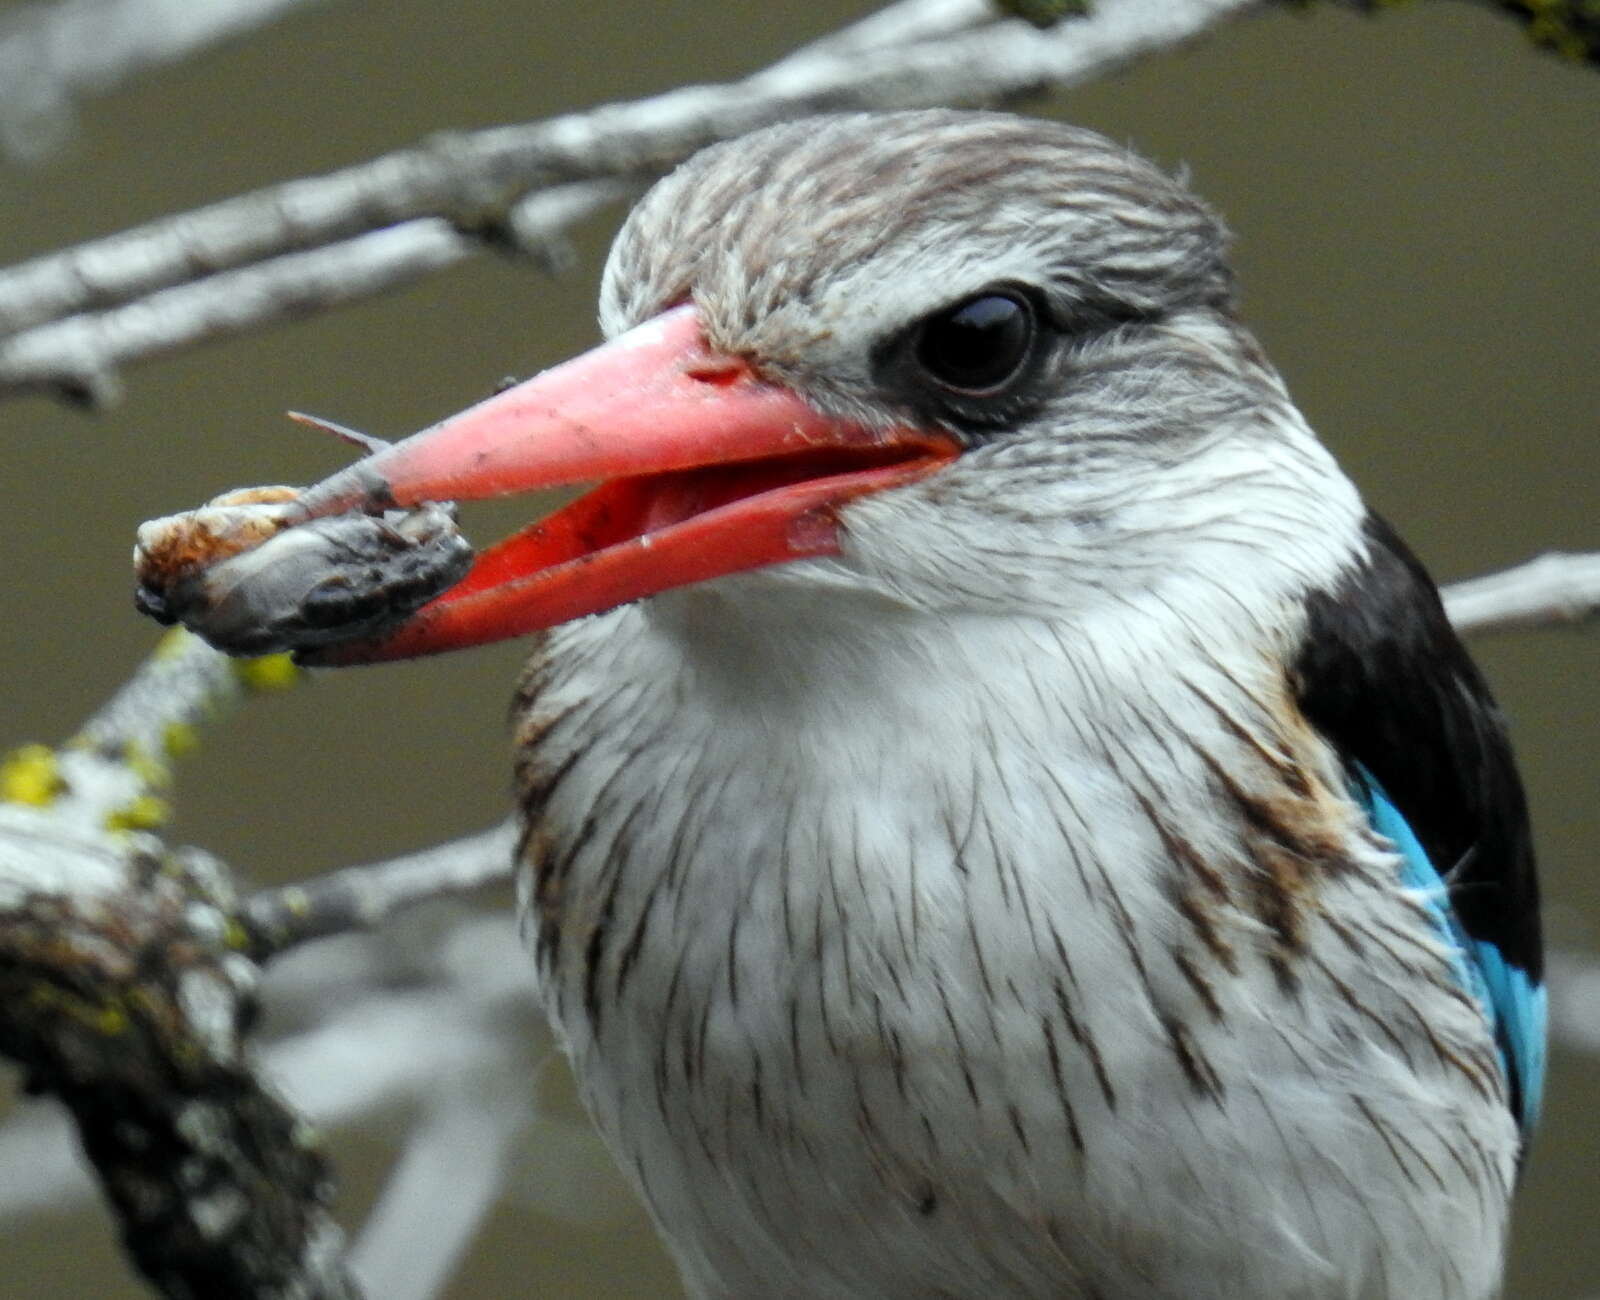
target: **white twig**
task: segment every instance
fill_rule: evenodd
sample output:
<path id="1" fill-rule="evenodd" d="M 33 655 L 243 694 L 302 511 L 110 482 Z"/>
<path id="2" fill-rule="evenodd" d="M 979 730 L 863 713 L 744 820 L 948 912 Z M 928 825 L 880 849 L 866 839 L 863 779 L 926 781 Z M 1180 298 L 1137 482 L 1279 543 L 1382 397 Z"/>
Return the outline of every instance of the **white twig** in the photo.
<path id="1" fill-rule="evenodd" d="M 177 62 L 199 50 L 268 23 L 310 0 L 62 0 L 58 3 L 30 5 L 8 14 L 0 25 L 0 149 L 18 159 L 34 159 L 48 152 L 64 134 L 76 96 L 106 91 L 149 68 Z"/>
<path id="2" fill-rule="evenodd" d="M 458 894 L 510 880 L 517 827 L 509 821 L 487 831 L 374 865 L 348 867 L 299 884 L 262 891 L 246 901 L 242 918 L 255 937 L 254 955 L 263 960 L 305 941 L 352 930 L 373 928 L 400 910 L 417 903 Z"/>
<path id="3" fill-rule="evenodd" d="M 318 178 L 297 180 L 0 271 L 0 333 L 13 333 L 0 350 L 0 397 L 47 387 L 92 400 L 112 395 L 117 365 L 331 303 L 344 302 L 420 277 L 465 255 L 437 223 L 475 234 L 506 235 L 515 203 L 538 190 L 585 181 L 637 182 L 660 174 L 705 145 L 784 119 L 815 112 L 981 103 L 1088 80 L 1158 51 L 1188 42 L 1224 20 L 1259 7 L 1263 0 L 1100 0 L 1092 14 L 1042 33 L 1014 20 L 968 28 L 978 15 L 944 0 L 896 5 L 877 27 L 856 26 L 840 45 L 820 44 L 740 83 L 682 88 L 653 98 L 527 124 L 446 137 Z M 353 287 L 336 284 L 339 262 L 304 262 L 374 229 L 414 225 L 427 229 L 428 252 L 419 256 L 412 235 L 376 245 Z M 259 280 L 245 295 L 179 297 L 173 286 L 256 263 Z M 937 34 L 881 45 L 895 32 Z M 590 209 L 577 203 L 565 219 L 570 222 Z M 87 312 L 104 312 L 102 319 L 65 320 Z M 271 287 L 280 271 L 289 287 Z"/>
<path id="4" fill-rule="evenodd" d="M 62 1211 L 88 1201 L 95 1193 L 94 1174 L 74 1137 L 71 1121 L 61 1108 L 44 1099 L 17 1105 L 0 1128 L 0 1223 L 51 1210 Z"/>
<path id="5" fill-rule="evenodd" d="M 1600 616 L 1600 552 L 1576 553 L 1551 552 L 1511 569 L 1451 584 L 1442 591 L 1447 612 L 1458 631 L 1466 635 L 1567 624 L 1581 624 Z"/>
<path id="6" fill-rule="evenodd" d="M 72 744 L 120 757 L 131 750 L 153 755 L 162 752 L 174 726 L 192 727 L 215 716 L 246 694 L 246 669 L 184 630 L 169 633 L 127 682 L 84 724 Z"/>
<path id="7" fill-rule="evenodd" d="M 1600 1055 L 1600 959 L 1589 953 L 1558 949 L 1549 953 L 1547 963 L 1547 981 L 1550 989 L 1549 1028 L 1553 1040 L 1585 1055 Z"/>
<path id="8" fill-rule="evenodd" d="M 431 1106 L 408 1139 L 403 1155 L 350 1252 L 350 1266 L 368 1294 L 392 1300 L 429 1300 L 441 1291 L 501 1192 L 512 1146 L 530 1118 L 525 1090 L 446 1095 Z"/>
<path id="9" fill-rule="evenodd" d="M 504 230 L 514 250 L 533 259 L 553 274 L 570 268 L 575 258 L 565 237 L 571 229 L 608 205 L 633 196 L 643 187 L 642 183 L 610 178 L 577 182 L 531 193 L 512 208 Z"/>

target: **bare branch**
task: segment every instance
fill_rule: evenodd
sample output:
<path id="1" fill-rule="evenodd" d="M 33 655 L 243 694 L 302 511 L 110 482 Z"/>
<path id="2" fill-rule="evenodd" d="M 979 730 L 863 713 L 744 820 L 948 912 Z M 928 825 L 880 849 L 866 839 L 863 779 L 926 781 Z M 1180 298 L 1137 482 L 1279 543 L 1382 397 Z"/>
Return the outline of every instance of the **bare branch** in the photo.
<path id="1" fill-rule="evenodd" d="M 306 252 L 290 254 L 160 291 L 100 314 L 71 316 L 0 342 L 0 391 L 52 390 L 81 405 L 104 406 L 120 397 L 115 370 L 125 362 L 161 356 L 210 340 L 374 296 L 459 262 L 476 250 L 474 243 L 441 219 L 412 221 Z"/>
<path id="2" fill-rule="evenodd" d="M 436 898 L 447 897 L 510 880 L 516 828 L 509 822 L 475 835 L 378 864 L 352 867 L 297 884 L 261 892 L 247 901 L 241 915 L 251 934 L 251 950 L 260 961 L 307 941 L 346 931 L 372 928 L 402 909 Z M 1453 623 L 1465 634 L 1581 622 L 1600 614 L 1600 552 L 1574 555 L 1551 554 L 1509 570 L 1451 585 L 1443 593 Z"/>
<path id="3" fill-rule="evenodd" d="M 1576 553 L 1551 552 L 1508 570 L 1451 584 L 1442 591 L 1447 612 L 1459 632 L 1473 634 L 1581 623 L 1600 617 L 1600 552 Z"/>
<path id="4" fill-rule="evenodd" d="M 862 20 L 801 47 L 774 66 L 792 68 L 815 56 L 838 57 L 944 37 L 999 21 L 1000 10 L 988 0 L 898 0 Z"/>
<path id="5" fill-rule="evenodd" d="M 252 953 L 263 961 L 306 941 L 353 930 L 373 928 L 408 906 L 510 881 L 517 828 L 509 821 L 490 830 L 378 864 L 348 867 L 299 884 L 263 891 L 246 900 L 242 918 L 251 935 Z"/>
<path id="6" fill-rule="evenodd" d="M 810 112 L 981 103 L 1078 83 L 1193 39 L 1224 20 L 1259 7 L 1263 0 L 1102 0 L 1091 15 L 1042 33 L 1014 20 L 966 29 L 979 15 L 953 9 L 950 0 L 926 0 L 915 8 L 896 5 L 894 21 L 831 46 L 824 42 L 740 83 L 682 88 L 656 97 L 529 124 L 448 136 L 319 178 L 297 180 L 25 263 L 0 274 L 0 331 L 15 335 L 0 346 L 0 397 L 43 388 L 94 401 L 113 396 L 115 367 L 223 332 L 234 332 L 418 278 L 464 255 L 437 223 L 471 235 L 505 236 L 515 204 L 531 192 L 579 181 L 641 182 L 664 172 L 706 144 Z M 352 290 L 326 282 L 337 265 L 315 260 L 326 248 L 381 228 L 411 225 L 428 231 L 364 246 L 371 256 Z M 227 296 L 168 297 L 160 291 L 255 264 L 257 279 L 229 286 Z M 888 33 L 920 31 L 943 34 L 881 46 Z M 101 310 L 104 319 L 62 319 Z M 289 285 L 272 287 L 280 271 Z M 566 220 L 585 214 L 579 203 Z"/>
<path id="7" fill-rule="evenodd" d="M 74 99 L 84 93 L 104 92 L 148 68 L 174 63 L 204 48 L 263 25 L 310 0 L 63 0 L 54 4 L 33 4 L 7 15 L 0 25 L 0 148 L 18 159 L 34 159 L 48 152 L 64 133 Z"/>
<path id="8" fill-rule="evenodd" d="M 160 356 L 375 296 L 447 268 L 491 247 L 485 240 L 467 237 L 443 219 L 426 217 L 304 252 L 292 253 L 162 290 L 101 313 L 71 316 L 0 342 L 0 396 L 11 388 L 51 391 L 88 406 L 108 406 L 120 396 L 115 371 L 125 363 Z M 570 263 L 564 232 L 609 204 L 634 192 L 626 182 L 608 180 L 576 183 L 538 192 L 513 207 L 501 232 L 509 244 L 554 272 Z"/>

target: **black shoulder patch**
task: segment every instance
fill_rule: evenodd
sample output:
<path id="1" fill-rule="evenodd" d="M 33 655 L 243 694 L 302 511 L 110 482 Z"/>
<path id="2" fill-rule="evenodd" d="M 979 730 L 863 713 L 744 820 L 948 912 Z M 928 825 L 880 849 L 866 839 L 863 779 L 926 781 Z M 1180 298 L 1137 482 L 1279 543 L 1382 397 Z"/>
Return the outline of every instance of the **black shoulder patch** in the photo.
<path id="1" fill-rule="evenodd" d="M 1309 598 L 1307 635 L 1292 672 L 1304 716 L 1335 746 L 1346 764 L 1359 764 L 1373 775 L 1412 829 L 1437 870 L 1450 883 L 1452 907 L 1469 937 L 1490 943 L 1537 984 L 1544 973 L 1537 884 L 1525 798 L 1500 711 L 1445 615 L 1436 587 L 1420 563 L 1385 521 L 1370 514 L 1364 528 L 1370 554 L 1331 590 Z"/>

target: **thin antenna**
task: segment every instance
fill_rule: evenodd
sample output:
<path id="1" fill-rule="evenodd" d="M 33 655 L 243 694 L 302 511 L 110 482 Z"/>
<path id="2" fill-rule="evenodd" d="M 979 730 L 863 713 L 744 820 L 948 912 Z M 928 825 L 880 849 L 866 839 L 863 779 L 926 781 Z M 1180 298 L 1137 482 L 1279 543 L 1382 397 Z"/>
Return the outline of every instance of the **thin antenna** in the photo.
<path id="1" fill-rule="evenodd" d="M 362 449 L 369 455 L 392 445 L 388 440 L 358 431 L 324 418 L 291 410 L 286 412 L 288 418 L 295 422 L 333 435 L 346 443 Z"/>

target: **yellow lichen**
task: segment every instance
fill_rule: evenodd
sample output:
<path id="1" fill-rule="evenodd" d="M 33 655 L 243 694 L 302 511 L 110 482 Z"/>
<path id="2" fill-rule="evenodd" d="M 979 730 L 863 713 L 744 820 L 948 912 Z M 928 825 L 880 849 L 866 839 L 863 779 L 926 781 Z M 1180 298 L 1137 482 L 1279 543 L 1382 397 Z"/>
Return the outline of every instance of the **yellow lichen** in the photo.
<path id="1" fill-rule="evenodd" d="M 130 1017 L 126 1008 L 114 1001 L 101 1003 L 69 993 L 54 985 L 41 983 L 31 989 L 27 996 L 37 1005 L 66 1016 L 100 1035 L 109 1037 L 124 1034 L 130 1026 Z"/>
<path id="2" fill-rule="evenodd" d="M 122 1009 L 114 1005 L 106 1005 L 95 1010 L 89 1021 L 96 1030 L 104 1035 L 120 1035 L 126 1032 L 129 1026 L 129 1018 Z"/>
<path id="3" fill-rule="evenodd" d="M 193 634 L 181 627 L 175 627 L 163 635 L 158 641 L 153 657 L 159 660 L 173 657 L 183 652 L 191 642 Z"/>
<path id="4" fill-rule="evenodd" d="M 196 750 L 199 745 L 199 733 L 193 726 L 181 722 L 173 721 L 165 725 L 162 732 L 162 746 L 167 757 L 173 759 L 180 758 Z"/>
<path id="5" fill-rule="evenodd" d="M 236 952 L 244 952 L 249 950 L 252 944 L 250 932 L 237 917 L 229 916 L 224 921 L 224 944 L 230 950 Z"/>
<path id="6" fill-rule="evenodd" d="M 15 749 L 0 760 L 0 801 L 18 803 L 41 807 L 49 804 L 65 790 L 66 784 L 60 773 L 56 752 L 44 744 L 28 744 Z"/>
<path id="7" fill-rule="evenodd" d="M 172 809 L 166 800 L 154 795 L 148 794 L 138 796 L 109 814 L 106 819 L 106 828 L 112 831 L 135 830 L 152 830 L 162 825 L 171 817 Z"/>
<path id="8" fill-rule="evenodd" d="M 297 916 L 302 916 L 310 912 L 311 904 L 309 896 L 303 889 L 296 886 L 286 886 L 279 891 L 279 900 L 282 907 L 287 911 Z"/>
<path id="9" fill-rule="evenodd" d="M 236 677 L 247 690 L 256 691 L 281 690 L 295 685 L 303 675 L 289 654 L 284 653 L 234 661 L 233 668 Z"/>
<path id="10" fill-rule="evenodd" d="M 1600 59 L 1600 31 L 1595 30 L 1600 14 L 1600 3 L 1590 0 L 1511 0 L 1510 7 L 1520 10 L 1528 23 L 1527 34 L 1533 42 L 1573 61 Z"/>
<path id="11" fill-rule="evenodd" d="M 147 789 L 162 789 L 172 785 L 172 772 L 168 764 L 136 743 L 130 741 L 123 747 L 123 762 Z"/>

